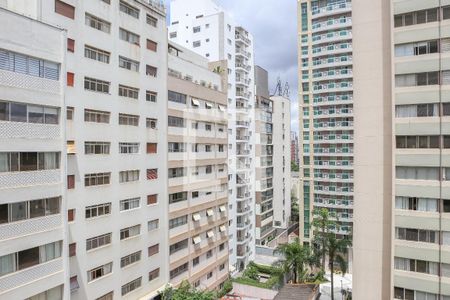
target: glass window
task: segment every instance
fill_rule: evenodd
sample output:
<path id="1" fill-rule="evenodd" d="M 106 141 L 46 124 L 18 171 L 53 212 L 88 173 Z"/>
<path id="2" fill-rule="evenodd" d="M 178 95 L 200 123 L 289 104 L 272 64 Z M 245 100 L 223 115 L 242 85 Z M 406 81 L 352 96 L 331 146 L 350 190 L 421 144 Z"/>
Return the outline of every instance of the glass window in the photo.
<path id="1" fill-rule="evenodd" d="M 30 218 L 34 218 L 38 217 L 45 216 L 45 201 L 44 199 L 40 199 L 38 200 L 30 201 L 29 207 L 30 211 Z"/>
<path id="2" fill-rule="evenodd" d="M 11 222 L 23 220 L 27 218 L 27 202 L 18 202 L 14 203 L 11 203 L 10 206 L 10 220 Z"/>
<path id="3" fill-rule="evenodd" d="M 17 256 L 18 266 L 18 270 L 20 270 L 31 267 L 35 265 L 39 264 L 39 247 L 29 249 L 18 252 Z"/>
<path id="4" fill-rule="evenodd" d="M 9 255 L 0 256 L 0 276 L 6 275 L 6 274 L 14 272 L 16 268 L 15 263 L 15 254 L 7 254 Z"/>
<path id="5" fill-rule="evenodd" d="M 27 106 L 24 104 L 12 103 L 10 104 L 11 114 L 11 121 L 18 122 L 27 122 Z"/>

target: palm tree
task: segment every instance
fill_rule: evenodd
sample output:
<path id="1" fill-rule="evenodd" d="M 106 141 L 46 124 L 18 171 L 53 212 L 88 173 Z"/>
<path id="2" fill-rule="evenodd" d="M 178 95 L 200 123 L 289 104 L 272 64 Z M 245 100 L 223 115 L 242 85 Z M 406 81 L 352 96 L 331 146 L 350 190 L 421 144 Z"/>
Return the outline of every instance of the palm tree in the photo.
<path id="1" fill-rule="evenodd" d="M 329 265 L 331 273 L 331 300 L 334 300 L 334 264 L 336 261 L 339 265 L 343 275 L 347 272 L 347 262 L 345 258 L 348 249 L 351 245 L 351 241 L 345 238 L 341 239 L 337 239 L 335 235 L 330 233 L 328 236 L 326 241 L 327 245 L 327 252 L 329 260 Z"/>
<path id="2" fill-rule="evenodd" d="M 296 241 L 292 243 L 288 244 L 282 244 L 277 247 L 274 254 L 280 254 L 284 257 L 278 263 L 282 268 L 285 273 L 289 274 L 293 273 L 292 279 L 293 283 L 300 283 L 304 282 L 307 276 L 308 272 L 307 264 L 308 265 L 311 254 L 309 247 L 304 246 L 300 245 L 299 241 L 297 238 Z"/>
<path id="3" fill-rule="evenodd" d="M 327 248 L 327 236 L 331 229 L 336 226 L 336 222 L 330 220 L 329 212 L 327 208 L 323 208 L 315 212 L 313 221 L 314 233 L 314 243 L 317 247 L 316 252 L 321 255 L 322 259 L 321 265 L 323 270 L 325 269 L 326 258 Z"/>

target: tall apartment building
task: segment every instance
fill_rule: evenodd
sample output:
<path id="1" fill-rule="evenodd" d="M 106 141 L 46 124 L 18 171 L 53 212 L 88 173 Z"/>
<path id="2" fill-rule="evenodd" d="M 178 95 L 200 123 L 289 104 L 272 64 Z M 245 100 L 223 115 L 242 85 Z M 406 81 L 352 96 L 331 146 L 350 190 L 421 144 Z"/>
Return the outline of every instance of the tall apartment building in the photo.
<path id="1" fill-rule="evenodd" d="M 255 189 L 255 193 L 256 204 L 255 208 L 256 228 L 256 244 L 261 245 L 266 245 L 279 234 L 279 229 L 287 229 L 290 216 L 290 120 L 290 100 L 283 97 L 270 97 L 268 85 L 268 72 L 260 66 L 255 66 L 255 147 L 256 151 L 255 162 L 255 172 L 256 176 Z M 242 209 L 250 210 L 250 207 L 246 208 Z M 238 211 L 243 207 L 238 207 Z"/>
<path id="2" fill-rule="evenodd" d="M 0 299 L 61 299 L 69 295 L 68 289 L 63 289 L 66 283 L 68 258 L 65 185 L 65 179 L 64 110 L 65 32 L 55 27 L 0 8 L 0 24 L 3 29 L 0 44 L 0 222 Z"/>
<path id="3" fill-rule="evenodd" d="M 301 242 L 309 242 L 312 236 L 311 222 L 313 218 L 313 209 L 327 208 L 338 226 L 335 230 L 339 237 L 351 234 L 353 218 L 353 129 L 352 46 L 352 15 L 351 2 L 347 0 L 298 0 L 299 68 L 299 116 L 301 148 L 301 174 L 303 189 L 300 205 L 301 215 L 300 224 L 303 230 L 299 233 Z"/>
<path id="4" fill-rule="evenodd" d="M 65 107 L 67 111 L 60 114 L 66 124 L 67 155 L 62 151 L 62 161 L 67 161 L 66 206 L 68 210 L 63 212 L 68 221 L 67 243 L 62 255 L 69 256 L 68 283 L 71 299 L 135 299 L 139 298 L 152 299 L 168 280 L 168 257 L 167 184 L 167 38 L 164 7 L 153 1 L 128 0 L 116 1 L 76 1 L 72 0 L 20 1 L 1 1 L 4 6 L 66 30 L 67 38 L 57 50 L 66 52 L 66 67 L 61 70 L 59 88 L 65 90 Z M 47 37 L 44 33 L 41 49 L 56 47 L 54 39 L 47 42 Z M 56 143 L 46 143 L 42 151 L 61 151 L 50 147 Z M 29 28 L 27 38 L 33 41 L 34 28 Z M 48 49 L 46 59 L 59 61 L 58 56 L 51 56 Z M 57 180 L 57 173 L 51 178 L 43 170 L 46 180 Z M 22 52 L 28 50 L 27 55 L 34 55 L 31 48 L 23 47 Z M 44 166 L 53 164 L 51 160 L 47 163 L 44 156 Z M 62 103 L 53 99 L 52 106 Z M 39 199 L 53 196 L 40 194 Z M 13 28 L 10 23 L 3 28 Z M 17 33 L 21 32 L 14 22 Z"/>
<path id="5" fill-rule="evenodd" d="M 169 225 L 170 283 L 175 286 L 187 279 L 194 287 L 201 289 L 220 289 L 228 278 L 228 223 L 227 208 L 228 204 L 227 137 L 227 74 L 216 70 L 226 69 L 226 61 L 211 63 L 205 58 L 178 45 L 170 43 L 168 63 L 169 70 L 168 85 L 168 173 Z"/>
<path id="6" fill-rule="evenodd" d="M 255 129 L 254 114 L 254 79 L 253 40 L 252 35 L 242 27 L 237 25 L 227 13 L 213 0 L 172 0 L 170 7 L 170 14 L 169 39 L 213 61 L 228 60 L 228 68 L 221 71 L 228 73 L 228 155 L 229 205 L 228 209 L 229 217 L 229 250 L 231 271 L 244 268 L 247 263 L 255 258 L 255 219 L 253 209 L 238 213 L 238 207 L 255 207 L 254 186 L 255 174 L 254 169 L 255 163 L 253 159 L 255 155 L 254 136 Z M 242 184 L 237 182 L 249 182 Z"/>

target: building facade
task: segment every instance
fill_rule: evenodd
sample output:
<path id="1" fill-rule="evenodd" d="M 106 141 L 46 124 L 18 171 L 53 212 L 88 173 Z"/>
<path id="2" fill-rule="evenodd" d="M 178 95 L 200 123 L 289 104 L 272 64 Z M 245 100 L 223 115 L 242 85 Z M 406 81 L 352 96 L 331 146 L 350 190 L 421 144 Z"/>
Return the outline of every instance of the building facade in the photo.
<path id="1" fill-rule="evenodd" d="M 227 13 L 213 0 L 195 0 L 191 1 L 175 0 L 171 1 L 170 14 L 169 39 L 213 61 L 228 60 L 228 67 L 220 71 L 228 73 L 228 173 L 229 205 L 228 209 L 229 217 L 229 240 L 230 272 L 244 268 L 255 256 L 255 213 L 252 209 L 238 213 L 238 207 L 255 207 L 254 187 L 253 183 L 255 179 L 255 163 L 253 157 L 255 157 L 255 123 L 253 118 L 254 114 L 254 79 L 253 40 L 252 35 L 242 27 L 237 25 Z"/>
<path id="2" fill-rule="evenodd" d="M 65 44 L 66 36 L 63 30 L 0 8 L 0 25 L 11 30 L 2 30 L 2 37 L 0 44 L 0 220 L 0 299 L 61 299 L 68 296 L 67 279 L 68 252 L 66 211 L 67 201 L 65 194 L 65 161 L 64 126 Z"/>
<path id="3" fill-rule="evenodd" d="M 64 215 L 68 223 L 67 242 L 64 252 L 69 258 L 67 285 L 70 289 L 70 299 L 111 299 L 115 298 L 132 299 L 151 299 L 168 283 L 169 273 L 168 221 L 167 180 L 167 38 L 164 7 L 154 1 L 58 1 L 37 1 L 2 1 L 3 6 L 64 29 L 67 35 L 62 51 L 66 53 L 66 66 L 61 75 L 65 97 L 65 112 L 61 113 L 66 129 L 64 134 L 67 146 L 62 155 L 62 161 L 68 161 L 65 172 L 66 202 Z"/>
<path id="4" fill-rule="evenodd" d="M 298 166 L 300 165 L 299 156 L 299 143 L 298 136 L 297 132 L 293 131 L 291 131 L 291 162 L 293 162 Z"/>
<path id="5" fill-rule="evenodd" d="M 227 130 L 227 74 L 212 72 L 218 67 L 226 69 L 226 61 L 211 63 L 205 58 L 178 45 L 170 43 L 168 65 L 169 69 L 168 86 L 168 169 L 169 225 L 170 283 L 175 286 L 187 279 L 194 287 L 201 289 L 213 289 L 222 288 L 224 281 L 228 279 L 228 211 Z"/>
<path id="6" fill-rule="evenodd" d="M 299 107 L 300 140 L 302 144 L 300 150 L 301 169 L 300 174 L 303 184 L 300 206 L 301 214 L 300 224 L 301 228 L 300 237 L 301 242 L 311 242 L 313 214 L 314 209 L 328 208 L 332 220 L 337 221 L 337 227 L 333 230 L 340 236 L 349 236 L 352 230 L 353 208 L 353 114 L 352 110 L 353 100 L 352 75 L 352 15 L 351 2 L 347 0 L 298 0 L 299 67 Z"/>

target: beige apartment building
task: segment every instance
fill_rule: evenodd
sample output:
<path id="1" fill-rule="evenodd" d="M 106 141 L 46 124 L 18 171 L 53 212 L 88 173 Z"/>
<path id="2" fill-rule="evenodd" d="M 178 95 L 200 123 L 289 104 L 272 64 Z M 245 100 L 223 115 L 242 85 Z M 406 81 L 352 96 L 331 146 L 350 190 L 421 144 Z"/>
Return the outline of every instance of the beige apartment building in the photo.
<path id="1" fill-rule="evenodd" d="M 168 176 L 169 228 L 169 272 L 171 285 L 177 286 L 182 280 L 187 280 L 195 287 L 201 289 L 215 289 L 222 288 L 224 281 L 228 279 L 228 214 L 227 125 L 227 65 L 227 61 L 222 61 L 209 63 L 207 59 L 174 43 L 170 43 L 168 65 L 169 69 L 168 86 Z"/>

